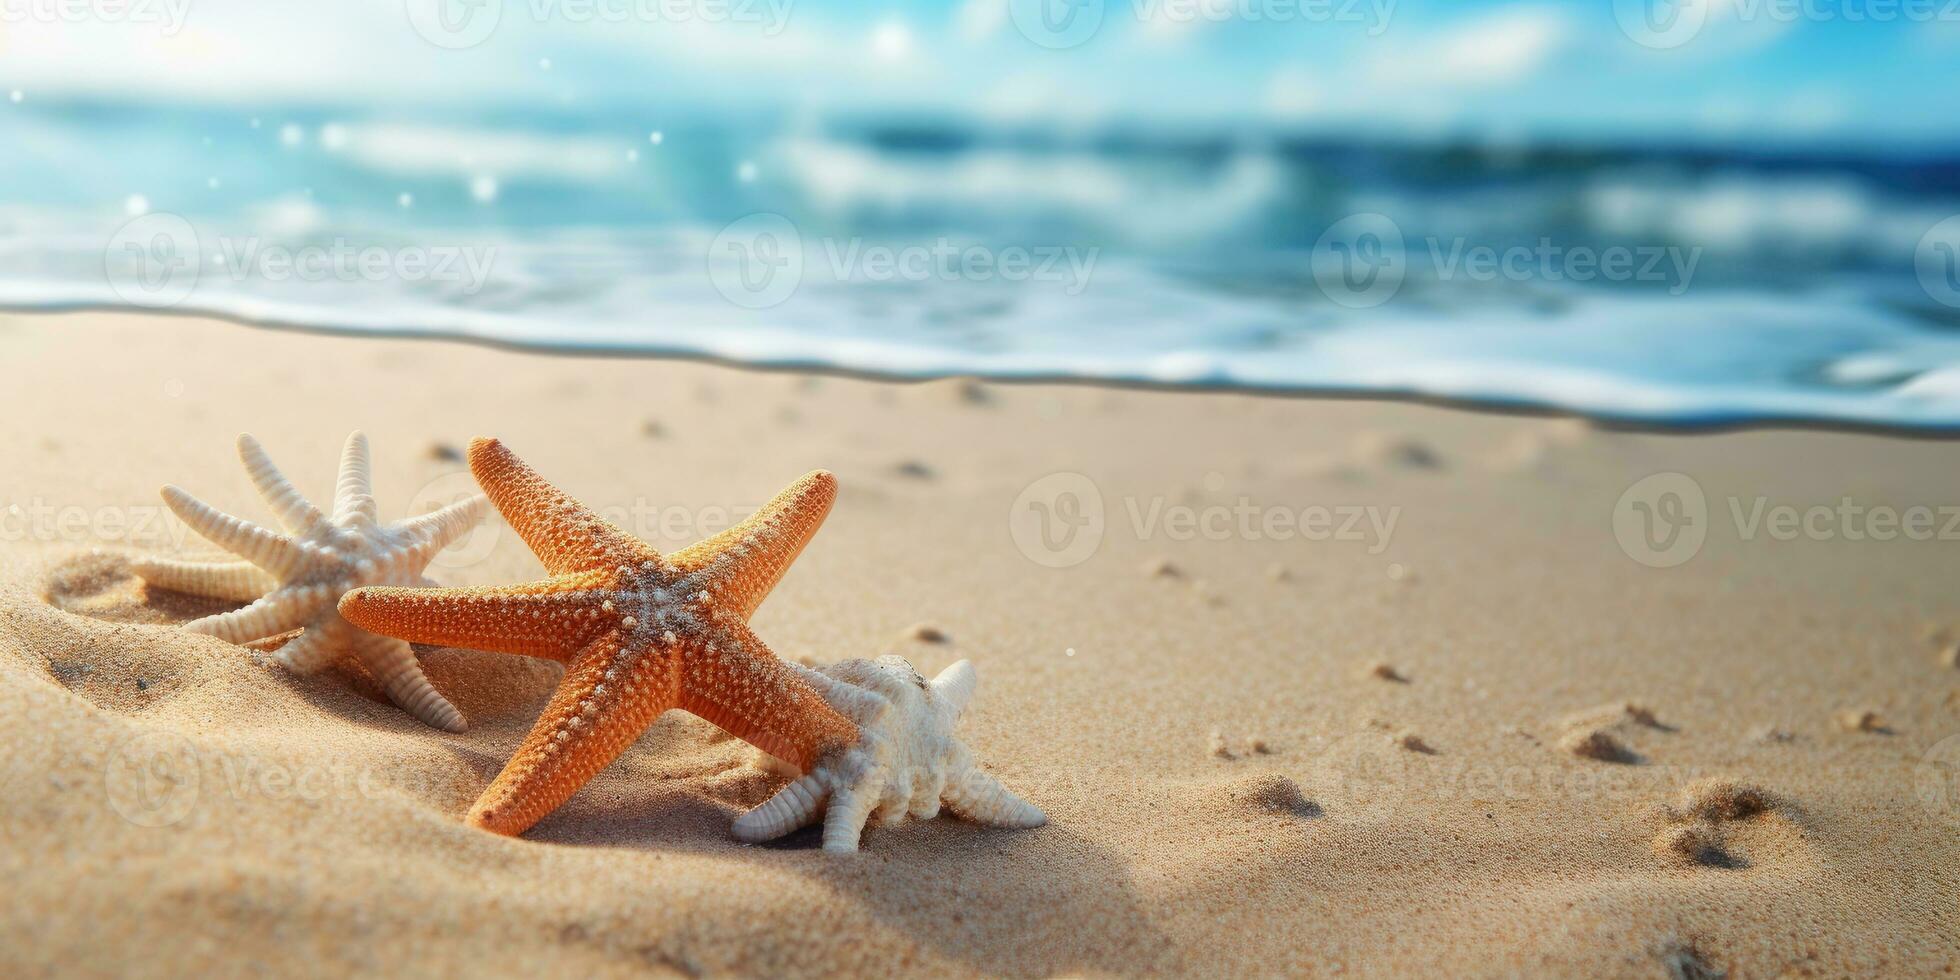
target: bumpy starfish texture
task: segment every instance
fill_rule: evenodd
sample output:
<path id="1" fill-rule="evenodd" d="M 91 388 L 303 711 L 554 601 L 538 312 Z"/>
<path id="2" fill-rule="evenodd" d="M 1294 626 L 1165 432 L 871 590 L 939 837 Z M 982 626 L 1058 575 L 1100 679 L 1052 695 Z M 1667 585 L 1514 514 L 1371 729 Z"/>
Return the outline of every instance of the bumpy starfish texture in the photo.
<path id="1" fill-rule="evenodd" d="M 519 835 L 561 804 L 622 752 L 664 711 L 676 707 L 700 716 L 771 754 L 805 768 L 852 754 L 860 733 L 750 631 L 746 622 L 820 525 L 836 496 L 836 480 L 821 470 L 803 477 L 745 522 L 665 558 L 544 480 L 496 440 L 477 439 L 468 450 L 472 471 L 500 512 L 538 556 L 551 578 L 510 587 L 454 589 L 362 588 L 341 600 L 341 615 L 363 628 L 413 641 L 512 653 L 564 661 L 567 672 L 541 716 L 505 767 L 471 808 L 467 823 L 499 834 Z"/>
<path id="2" fill-rule="evenodd" d="M 308 502 L 274 466 L 257 440 L 241 434 L 237 449 L 255 485 L 290 534 L 280 534 L 214 509 L 174 486 L 163 487 L 162 497 L 177 515 L 206 538 L 246 560 L 242 562 L 198 562 L 169 559 L 138 559 L 132 567 L 152 585 L 196 594 L 252 602 L 241 609 L 192 621 L 184 628 L 238 643 L 257 641 L 303 627 L 303 632 L 273 654 L 285 666 L 300 673 L 317 673 L 345 655 L 357 658 L 395 704 L 426 724 L 456 733 L 467 728 L 460 712 L 432 687 L 407 642 L 363 631 L 341 618 L 336 604 L 348 590 L 369 584 L 432 584 L 421 574 L 435 555 L 470 529 L 481 518 L 486 500 L 481 494 L 422 516 L 381 525 L 372 493 L 368 442 L 363 434 L 354 432 L 343 450 L 332 516 Z"/>
<path id="3" fill-rule="evenodd" d="M 736 819 L 734 834 L 751 843 L 779 838 L 813 822 L 828 803 L 822 846 L 831 853 L 856 851 L 862 826 L 874 815 L 887 826 L 911 816 L 927 820 L 937 815 L 942 803 L 956 814 L 979 823 L 1026 829 L 1045 825 L 1045 815 L 979 768 L 970 751 L 954 737 L 955 725 L 973 696 L 978 678 L 969 660 L 958 661 L 929 683 L 901 657 L 885 656 L 875 661 L 849 660 L 818 670 L 796 667 L 835 708 L 854 720 L 864 732 L 859 749 L 807 770 L 762 805 Z"/>

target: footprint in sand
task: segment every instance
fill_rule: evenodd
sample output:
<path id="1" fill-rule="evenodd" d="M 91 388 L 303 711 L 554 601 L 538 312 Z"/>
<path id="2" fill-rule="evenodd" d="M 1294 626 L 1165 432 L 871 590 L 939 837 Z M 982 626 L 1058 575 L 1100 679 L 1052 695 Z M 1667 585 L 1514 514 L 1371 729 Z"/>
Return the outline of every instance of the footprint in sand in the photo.
<path id="1" fill-rule="evenodd" d="M 1663 950 L 1658 958 L 1668 980 L 1721 980 L 1728 975 L 1726 971 L 1717 968 L 1709 963 L 1708 959 L 1692 944 L 1673 944 Z"/>
<path id="2" fill-rule="evenodd" d="M 1620 764 L 1637 764 L 1644 759 L 1607 730 L 1602 728 L 1579 728 L 1566 732 L 1558 741 L 1559 748 L 1571 755 L 1596 761 Z"/>
<path id="3" fill-rule="evenodd" d="M 1256 735 L 1247 736 L 1238 742 L 1237 746 L 1220 731 L 1212 730 L 1208 737 L 1208 748 L 1211 755 L 1219 759 L 1230 760 L 1257 755 L 1270 755 L 1273 749 L 1263 737 Z"/>
<path id="4" fill-rule="evenodd" d="M 1378 432 L 1364 432 L 1356 436 L 1352 444 L 1353 455 L 1361 462 L 1387 468 L 1420 471 L 1439 471 L 1445 468 L 1442 456 L 1428 444 L 1410 437 Z"/>
<path id="5" fill-rule="evenodd" d="M 240 604 L 149 587 L 131 571 L 126 555 L 104 550 L 90 550 L 62 560 L 48 567 L 43 581 L 42 596 L 50 606 L 67 612 L 116 623 L 173 624 L 236 608 Z"/>
<path id="6" fill-rule="evenodd" d="M 1365 675 L 1377 679 L 1394 683 L 1406 684 L 1410 682 L 1409 677 L 1404 673 L 1386 662 L 1378 661 L 1368 664 L 1365 670 Z"/>
<path id="7" fill-rule="evenodd" d="M 1786 799 L 1754 785 L 1728 779 L 1710 778 L 1687 785 L 1676 801 L 1661 808 L 1665 824 L 1652 841 L 1653 851 L 1669 863 L 1677 865 L 1735 869 L 1752 867 L 1751 853 L 1765 858 L 1791 854 L 1803 835 L 1796 823 L 1797 809 Z"/>
<path id="8" fill-rule="evenodd" d="M 1626 741 L 1628 736 L 1642 729 L 1663 732 L 1674 732 L 1676 728 L 1662 722 L 1651 708 L 1637 702 L 1627 701 L 1604 705 L 1569 715 L 1559 721 L 1564 733 L 1557 742 L 1561 750 L 1577 757 L 1617 764 L 1641 764 L 1646 758 Z"/>
<path id="9" fill-rule="evenodd" d="M 1849 733 L 1882 734 L 1891 734 L 1892 730 L 1885 724 L 1882 717 L 1877 711 L 1870 709 L 1847 709 L 1836 713 L 1833 719 L 1840 730 Z"/>

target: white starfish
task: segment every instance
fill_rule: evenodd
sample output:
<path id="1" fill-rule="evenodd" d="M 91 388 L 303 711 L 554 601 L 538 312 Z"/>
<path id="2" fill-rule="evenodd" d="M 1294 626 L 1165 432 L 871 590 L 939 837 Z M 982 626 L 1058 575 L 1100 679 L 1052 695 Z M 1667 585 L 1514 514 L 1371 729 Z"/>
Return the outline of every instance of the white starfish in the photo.
<path id="1" fill-rule="evenodd" d="M 954 730 L 977 685 L 977 675 L 969 660 L 957 661 L 929 684 L 905 659 L 887 655 L 874 662 L 855 658 L 816 670 L 792 664 L 831 705 L 858 724 L 864 738 L 857 749 L 819 764 L 733 823 L 735 837 L 753 844 L 781 837 L 816 821 L 823 810 L 823 850 L 835 853 L 855 852 L 864 824 L 875 813 L 884 825 L 896 824 L 909 815 L 926 820 L 937 815 L 942 803 L 956 814 L 979 823 L 1016 828 L 1041 827 L 1047 819 L 1039 809 L 1015 795 L 978 767 L 969 750 L 954 737 Z"/>
<path id="2" fill-rule="evenodd" d="M 407 642 L 361 630 L 341 618 L 336 606 L 345 592 L 366 585 L 431 585 L 422 573 L 434 556 L 477 523 L 488 500 L 480 494 L 422 516 L 386 525 L 379 523 L 366 437 L 358 431 L 350 435 L 343 452 L 331 518 L 299 494 L 250 435 L 239 436 L 238 451 L 256 487 L 291 534 L 286 536 L 221 512 L 172 485 L 160 491 L 170 509 L 207 539 L 244 558 L 244 562 L 198 562 L 156 558 L 133 561 L 133 569 L 151 584 L 192 593 L 251 602 L 240 609 L 195 620 L 184 628 L 238 643 L 260 640 L 303 627 L 305 632 L 276 651 L 275 658 L 294 672 L 315 673 L 348 654 L 358 659 L 395 704 L 431 726 L 458 733 L 467 728 L 460 712 L 432 687 Z"/>

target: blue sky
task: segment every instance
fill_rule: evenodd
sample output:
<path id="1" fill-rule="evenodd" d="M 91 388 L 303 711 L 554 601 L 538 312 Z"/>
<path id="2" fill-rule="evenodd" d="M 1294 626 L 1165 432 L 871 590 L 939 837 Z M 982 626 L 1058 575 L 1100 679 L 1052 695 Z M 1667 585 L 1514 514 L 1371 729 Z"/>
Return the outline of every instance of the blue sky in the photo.
<path id="1" fill-rule="evenodd" d="M 458 106 L 628 106 L 707 114 L 733 107 L 816 113 L 908 113 L 1017 124 L 1091 126 L 1116 120 L 1174 125 L 1260 124 L 1295 130 L 1482 134 L 1494 139 L 1540 135 L 1955 143 L 1954 91 L 1960 91 L 1960 22 L 1941 19 L 1949 0 L 1873 23 L 1898 0 L 1678 0 L 1698 29 L 1674 48 L 1642 45 L 1621 27 L 1615 4 L 1408 0 L 1340 0 L 1305 16 L 1291 12 L 1324 0 L 1071 0 L 1101 13 L 1100 27 L 1082 43 L 1051 50 L 1016 27 L 1039 0 L 503 0 L 488 37 L 455 51 L 416 31 L 409 12 L 454 0 L 352 0 L 330 5 L 263 4 L 242 0 L 148 0 L 150 15 L 63 22 L 14 17 L 0 23 L 0 87 L 57 104 L 63 97 L 187 103 L 347 105 L 413 114 Z M 742 17 L 717 4 L 750 5 Z"/>

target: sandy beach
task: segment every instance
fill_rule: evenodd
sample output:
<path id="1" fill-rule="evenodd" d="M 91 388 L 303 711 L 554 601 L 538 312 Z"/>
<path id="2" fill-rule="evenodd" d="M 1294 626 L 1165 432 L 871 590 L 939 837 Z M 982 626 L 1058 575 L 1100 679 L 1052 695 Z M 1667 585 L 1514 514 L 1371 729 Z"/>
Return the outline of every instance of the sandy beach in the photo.
<path id="1" fill-rule="evenodd" d="M 446 342 L 304 334 L 180 317 L 82 313 L 0 318 L 0 726 L 4 726 L 0 955 L 9 976 L 281 972 L 1013 975 L 1215 974 L 1746 977 L 1942 974 L 1960 959 L 1960 711 L 1952 443 L 1866 433 L 1784 430 L 1672 435 L 1614 430 L 1577 420 L 1372 401 L 949 380 L 903 383 L 654 359 L 552 356 Z M 558 680 L 555 663 L 462 649 L 421 649 L 423 668 L 471 725 L 457 736 L 418 725 L 352 668 L 297 678 L 254 651 L 173 627 L 227 605 L 143 587 L 128 558 L 210 550 L 161 506 L 156 489 L 171 482 L 232 513 L 264 517 L 232 446 L 249 430 L 311 497 L 329 497 L 337 447 L 357 427 L 373 441 L 381 513 L 398 519 L 474 490 L 459 451 L 475 436 L 497 436 L 561 486 L 663 551 L 712 535 L 809 469 L 831 469 L 842 492 L 826 525 L 752 622 L 778 654 L 819 663 L 896 652 L 929 675 L 964 656 L 979 668 L 980 691 L 960 730 L 991 773 L 1048 813 L 1048 827 L 1018 832 L 940 818 L 867 831 L 856 856 L 825 855 L 809 830 L 774 846 L 741 845 L 729 823 L 783 783 L 707 722 L 673 711 L 565 805 L 517 840 L 467 828 L 460 817 L 526 733 Z M 429 570 L 442 584 L 487 585 L 539 578 L 539 562 L 496 516 Z"/>

